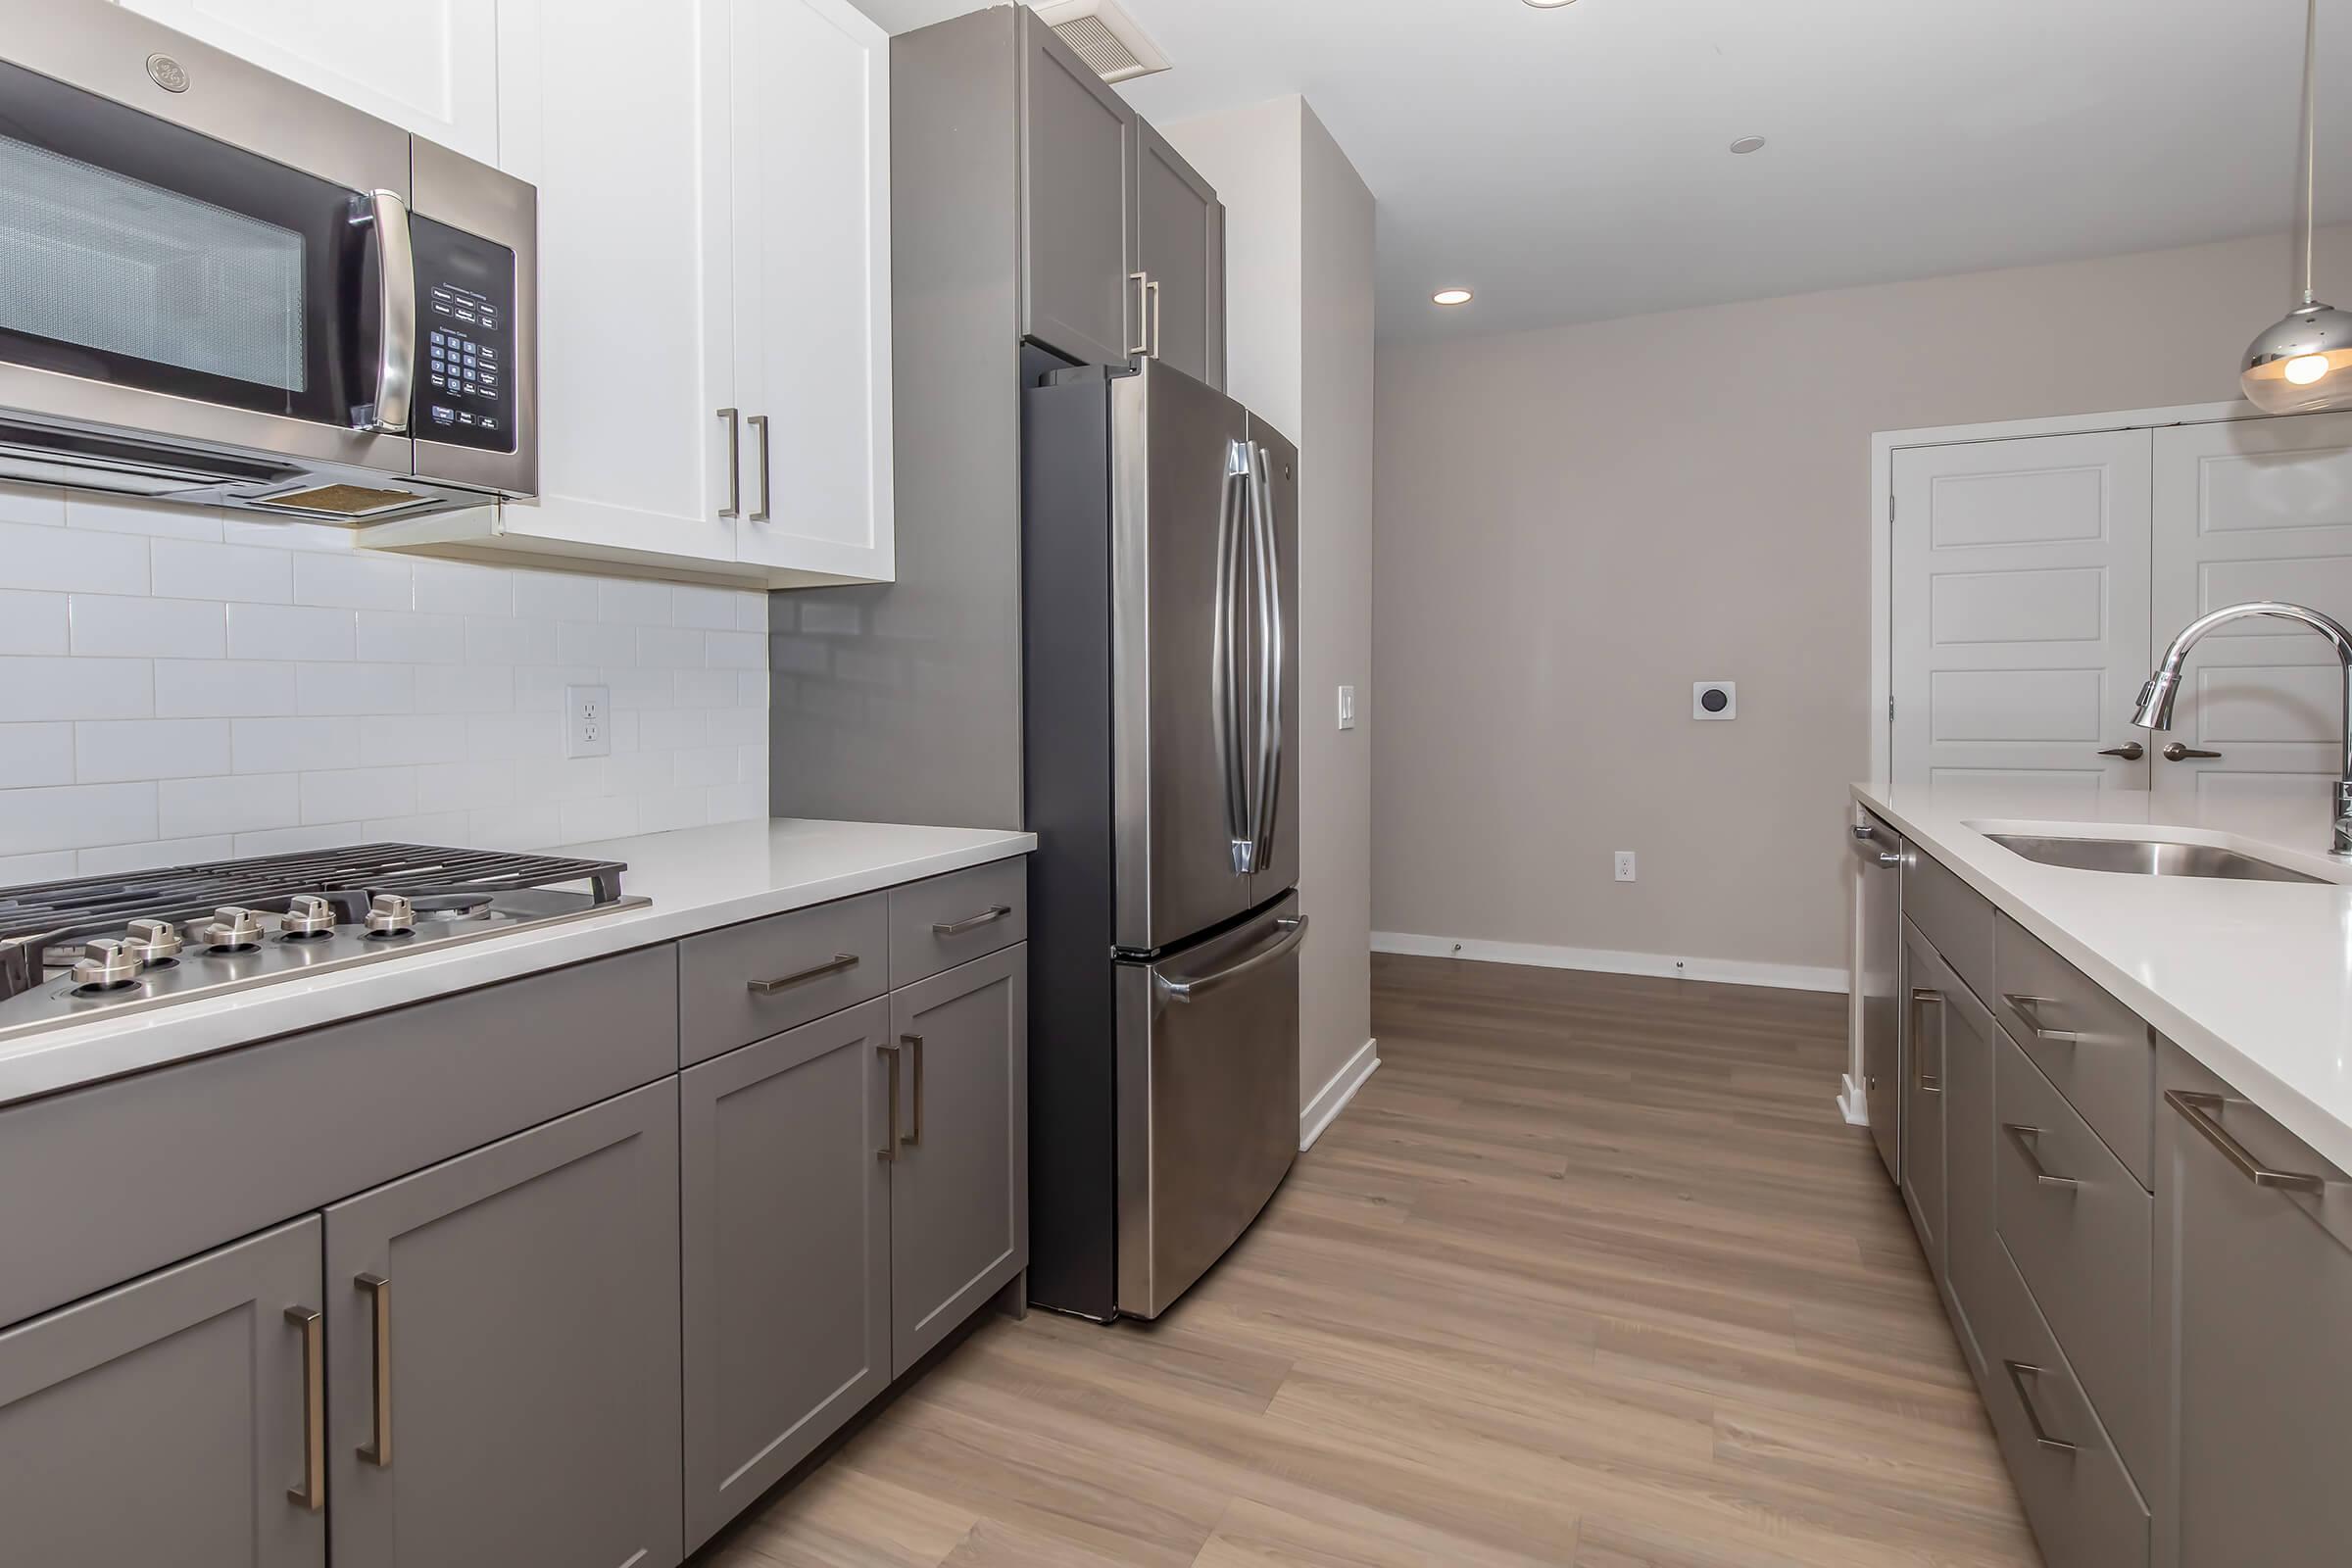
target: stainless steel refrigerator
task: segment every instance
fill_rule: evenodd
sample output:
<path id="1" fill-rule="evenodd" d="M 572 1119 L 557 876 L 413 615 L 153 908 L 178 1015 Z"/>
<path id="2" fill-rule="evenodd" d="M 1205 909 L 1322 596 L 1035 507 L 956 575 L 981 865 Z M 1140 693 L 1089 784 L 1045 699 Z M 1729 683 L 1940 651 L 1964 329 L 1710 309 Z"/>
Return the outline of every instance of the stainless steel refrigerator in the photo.
<path id="1" fill-rule="evenodd" d="M 1298 449 L 1241 403 L 1150 360 L 1137 371 L 1078 368 L 1050 374 L 1024 398 L 1025 805 L 1041 846 L 1031 860 L 1031 1301 L 1100 1319 L 1157 1316 L 1220 1257 L 1255 1217 L 1289 1170 L 1298 1142 L 1298 952 L 1309 925 L 1298 900 Z"/>

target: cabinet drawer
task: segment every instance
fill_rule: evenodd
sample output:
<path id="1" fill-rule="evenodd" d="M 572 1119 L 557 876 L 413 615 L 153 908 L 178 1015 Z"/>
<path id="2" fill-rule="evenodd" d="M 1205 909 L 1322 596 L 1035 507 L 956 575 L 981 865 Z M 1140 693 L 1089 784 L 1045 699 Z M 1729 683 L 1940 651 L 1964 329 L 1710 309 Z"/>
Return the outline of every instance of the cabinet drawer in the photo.
<path id="1" fill-rule="evenodd" d="M 2151 1184 L 2151 1129 L 2154 1099 L 2154 1048 L 2144 1021 L 2004 914 L 1996 918 L 1993 1011 L 2005 1030 L 2145 1188 Z"/>
<path id="2" fill-rule="evenodd" d="M 1927 854 L 1913 847 L 1907 854 L 1902 872 L 1902 909 L 1961 978 L 1978 996 L 1989 998 L 1992 989 L 1994 909 L 1990 904 Z"/>
<path id="3" fill-rule="evenodd" d="M 2046 1321 L 2136 1474 L 2151 1475 L 2155 1458 L 2150 1420 L 2152 1199 L 2016 1046 L 2005 1037 L 1996 1042 L 1995 1227 Z"/>
<path id="4" fill-rule="evenodd" d="M 681 1063 L 690 1064 L 880 996 L 888 989 L 888 894 L 875 893 L 720 929 L 681 943 L 679 962 Z"/>
<path id="5" fill-rule="evenodd" d="M 890 920 L 889 973 L 892 989 L 904 987 L 955 966 L 1026 940 L 1026 857 L 1016 857 L 892 889 L 889 893 Z"/>
<path id="6" fill-rule="evenodd" d="M 2143 1568 L 2149 1559 L 2150 1515 L 2071 1368 L 2013 1269 L 2008 1270 L 2000 1309 L 1989 1315 L 1984 1336 L 1986 1366 L 1983 1390 L 1995 1434 L 2048 1568 Z"/>

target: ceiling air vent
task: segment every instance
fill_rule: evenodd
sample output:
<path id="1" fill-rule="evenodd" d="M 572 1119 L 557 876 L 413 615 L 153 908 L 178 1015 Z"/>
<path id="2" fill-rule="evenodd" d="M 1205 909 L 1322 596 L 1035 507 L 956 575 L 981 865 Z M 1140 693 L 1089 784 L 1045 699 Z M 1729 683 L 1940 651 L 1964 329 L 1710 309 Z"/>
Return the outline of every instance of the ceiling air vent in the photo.
<path id="1" fill-rule="evenodd" d="M 1115 0 L 1058 0 L 1036 7 L 1039 17 L 1105 81 L 1113 83 L 1169 70 L 1168 59 Z"/>

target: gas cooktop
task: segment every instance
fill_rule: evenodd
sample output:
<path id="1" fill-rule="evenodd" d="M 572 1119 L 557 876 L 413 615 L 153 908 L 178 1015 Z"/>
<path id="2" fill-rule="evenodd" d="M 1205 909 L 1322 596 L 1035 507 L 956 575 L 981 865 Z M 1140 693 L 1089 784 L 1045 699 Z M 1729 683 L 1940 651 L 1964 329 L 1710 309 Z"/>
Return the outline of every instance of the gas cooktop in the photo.
<path id="1" fill-rule="evenodd" d="M 398 844 L 374 844 L 0 889 L 0 1040 L 103 1016 L 359 965 L 649 904 L 620 894 L 622 862 Z"/>

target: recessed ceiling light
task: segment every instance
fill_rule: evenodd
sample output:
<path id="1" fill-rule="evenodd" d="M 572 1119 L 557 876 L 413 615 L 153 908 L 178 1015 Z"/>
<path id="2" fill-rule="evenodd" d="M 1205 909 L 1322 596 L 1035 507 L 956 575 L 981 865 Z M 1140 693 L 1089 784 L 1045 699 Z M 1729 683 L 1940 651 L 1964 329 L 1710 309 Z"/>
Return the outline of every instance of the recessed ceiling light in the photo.
<path id="1" fill-rule="evenodd" d="M 1730 144 L 1730 151 L 1736 155 L 1747 155 L 1759 150 L 1766 145 L 1766 138 L 1756 135 L 1748 135 L 1740 138 Z"/>
<path id="2" fill-rule="evenodd" d="M 1469 303 L 1473 297 L 1473 293 L 1470 289 L 1458 287 L 1451 287 L 1438 290 L 1432 297 L 1435 304 L 1442 306 L 1457 306 Z M 1568 0 L 1561 0 L 1562 4 Z"/>
<path id="3" fill-rule="evenodd" d="M 1524 0 L 1530 7 L 1538 9 L 1555 9 L 1574 2 L 1571 0 Z"/>

